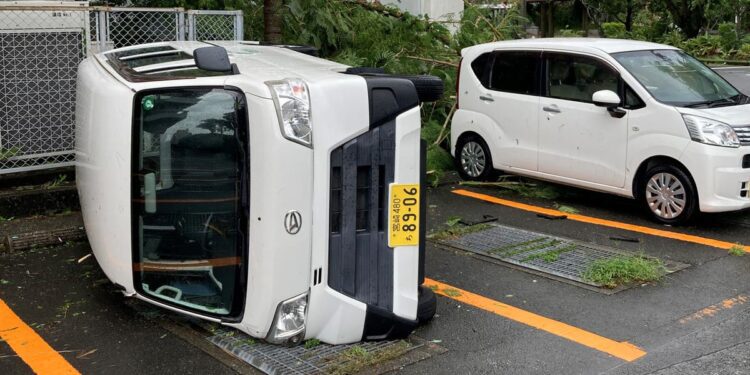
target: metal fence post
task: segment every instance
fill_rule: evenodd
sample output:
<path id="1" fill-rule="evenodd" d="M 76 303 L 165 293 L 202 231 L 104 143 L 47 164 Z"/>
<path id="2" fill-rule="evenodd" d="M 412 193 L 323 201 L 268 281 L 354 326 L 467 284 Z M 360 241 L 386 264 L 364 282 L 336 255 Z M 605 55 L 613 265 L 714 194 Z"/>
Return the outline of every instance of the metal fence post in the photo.
<path id="1" fill-rule="evenodd" d="M 195 20 L 195 15 L 191 11 L 187 11 L 187 20 L 188 38 L 187 40 L 191 41 L 195 41 L 196 36 L 195 31 L 196 25 Z"/>
<path id="2" fill-rule="evenodd" d="M 177 35 L 176 40 L 179 41 L 184 41 L 186 32 L 185 27 L 185 13 L 183 12 L 177 12 Z"/>
<path id="3" fill-rule="evenodd" d="M 238 10 L 237 12 L 236 10 L 235 21 L 235 40 L 240 41 L 244 40 L 244 15 L 242 11 Z"/>
<path id="4" fill-rule="evenodd" d="M 99 52 L 105 51 L 108 49 L 107 42 L 109 38 L 108 31 L 108 22 L 109 12 L 103 10 L 99 10 L 97 16 L 97 39 Z"/>

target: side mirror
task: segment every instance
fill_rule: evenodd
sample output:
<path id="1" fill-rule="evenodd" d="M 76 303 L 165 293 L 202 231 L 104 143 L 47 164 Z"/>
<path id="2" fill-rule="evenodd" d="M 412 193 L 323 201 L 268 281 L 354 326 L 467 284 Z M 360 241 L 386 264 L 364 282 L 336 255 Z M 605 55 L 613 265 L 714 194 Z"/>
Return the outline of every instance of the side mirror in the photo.
<path id="1" fill-rule="evenodd" d="M 625 116 L 627 112 L 623 109 L 619 108 L 621 101 L 620 97 L 614 92 L 610 90 L 601 90 L 596 92 L 592 96 L 592 102 L 597 106 L 602 107 L 606 107 L 611 116 L 615 118 L 621 118 Z"/>
<path id="2" fill-rule="evenodd" d="M 204 47 L 198 48 L 193 51 L 193 55 L 196 67 L 203 70 L 219 72 L 231 72 L 236 75 L 236 68 L 230 62 L 226 49 L 216 46 L 210 46 L 208 47 Z"/>
<path id="3" fill-rule="evenodd" d="M 592 96 L 592 102 L 597 106 L 610 108 L 608 107 L 619 106 L 621 101 L 619 96 L 614 92 L 610 90 L 602 90 L 595 92 Z"/>

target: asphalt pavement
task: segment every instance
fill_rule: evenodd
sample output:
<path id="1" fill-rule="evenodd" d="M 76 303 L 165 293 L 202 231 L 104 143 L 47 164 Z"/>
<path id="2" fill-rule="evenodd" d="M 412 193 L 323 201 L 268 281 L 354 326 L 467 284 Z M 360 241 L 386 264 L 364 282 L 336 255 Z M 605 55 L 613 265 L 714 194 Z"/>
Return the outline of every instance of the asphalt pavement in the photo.
<path id="1" fill-rule="evenodd" d="M 426 191 L 429 206 L 427 224 L 431 231 L 443 230 L 450 219 L 479 220 L 488 215 L 496 217 L 499 224 L 684 263 L 690 266 L 657 282 L 647 283 L 610 295 L 502 265 L 482 257 L 448 248 L 431 240 L 427 246 L 426 277 L 449 286 L 475 297 L 449 293 L 438 296 L 438 312 L 433 321 L 417 330 L 416 335 L 445 347 L 448 352 L 402 368 L 400 373 L 419 374 L 750 374 L 750 256 L 731 256 L 727 250 L 679 239 L 681 235 L 732 243 L 750 244 L 750 212 L 705 215 L 688 227 L 670 227 L 653 223 L 633 200 L 550 184 L 555 194 L 546 198 L 525 196 L 498 188 L 469 188 L 451 183 Z M 252 373 L 252 369 L 170 327 L 167 323 L 139 312 L 140 301 L 124 299 L 106 280 L 84 242 L 9 254 L 0 254 L 0 298 L 35 332 L 77 370 L 85 374 L 149 374 L 182 373 L 211 374 Z M 533 212 L 456 194 L 457 188 L 546 210 L 566 205 L 586 216 L 622 225 L 607 226 L 572 220 L 550 220 Z M 0 341 L 0 374 L 30 374 L 30 368 L 6 342 Z M 39 222 L 80 221 L 76 213 L 70 217 L 16 219 L 12 222 L 0 222 L 0 236 L 21 227 L 36 228 Z M 716 70 L 744 92 L 750 95 L 750 68 L 729 68 Z M 633 347 L 644 355 L 628 359 L 602 349 L 601 342 Z M 627 229 L 631 226 L 678 234 L 671 238 Z M 636 242 L 614 240 L 626 236 Z"/>

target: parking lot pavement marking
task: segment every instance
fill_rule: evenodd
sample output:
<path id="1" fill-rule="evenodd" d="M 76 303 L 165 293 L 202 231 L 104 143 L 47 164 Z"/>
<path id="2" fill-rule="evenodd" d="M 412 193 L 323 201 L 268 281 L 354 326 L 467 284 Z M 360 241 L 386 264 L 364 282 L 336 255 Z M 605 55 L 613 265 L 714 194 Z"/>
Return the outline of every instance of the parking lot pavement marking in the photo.
<path id="1" fill-rule="evenodd" d="M 56 351 L 51 347 L 30 327 L 23 322 L 10 308 L 3 300 L 0 300 L 0 339 L 4 340 L 25 363 L 31 368 L 34 373 L 41 375 L 53 374 L 58 375 L 64 375 L 81 374 L 71 365 Z"/>
<path id="2" fill-rule="evenodd" d="M 472 192 L 467 190 L 458 189 L 451 191 L 455 194 L 505 206 L 550 216 L 565 216 L 570 220 L 640 233 L 713 247 L 721 249 L 728 250 L 738 246 L 739 244 L 692 235 L 642 226 L 577 214 L 570 214 L 558 210 L 545 208 L 503 199 L 484 194 Z M 745 246 L 739 245 L 746 252 L 750 252 L 750 246 Z"/>
<path id="3" fill-rule="evenodd" d="M 723 311 L 732 309 L 738 306 L 743 305 L 749 301 L 750 299 L 747 295 L 741 294 L 738 296 L 724 300 L 716 304 L 709 306 L 698 311 L 679 320 L 679 323 L 685 324 L 695 320 L 701 320 L 715 316 Z"/>
<path id="4" fill-rule="evenodd" d="M 630 362 L 642 357 L 647 353 L 633 344 L 626 342 L 619 342 L 555 320 L 494 300 L 430 279 L 425 279 L 424 285 L 432 289 L 438 294 L 475 307 L 555 335 L 624 360 Z"/>

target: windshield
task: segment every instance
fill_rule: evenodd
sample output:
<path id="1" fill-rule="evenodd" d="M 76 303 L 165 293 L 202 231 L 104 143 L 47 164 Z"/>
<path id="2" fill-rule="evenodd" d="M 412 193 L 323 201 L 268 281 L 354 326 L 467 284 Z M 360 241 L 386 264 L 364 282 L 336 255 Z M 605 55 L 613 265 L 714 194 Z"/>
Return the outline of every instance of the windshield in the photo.
<path id="1" fill-rule="evenodd" d="M 613 54 L 614 58 L 636 78 L 649 92 L 656 99 L 664 103 L 678 106 L 697 107 L 711 107 L 719 105 L 732 105 L 741 103 L 742 95 L 718 74 L 694 58 L 678 50 L 652 50 L 627 52 Z"/>
<path id="2" fill-rule="evenodd" d="M 247 186 L 247 143 L 244 96 L 236 91 L 220 88 L 175 88 L 142 93 L 137 97 L 136 120 L 134 136 L 133 170 L 134 270 L 136 286 L 140 292 L 170 304 L 211 315 L 236 317 L 242 309 L 245 261 L 247 214 L 246 208 Z"/>

